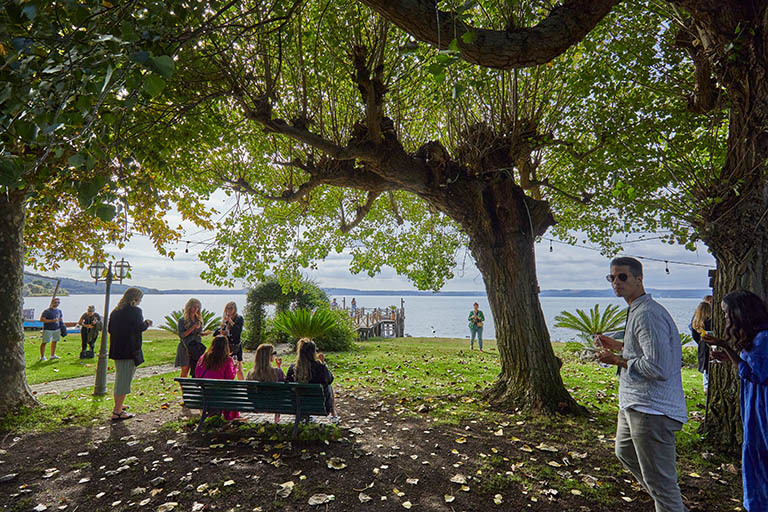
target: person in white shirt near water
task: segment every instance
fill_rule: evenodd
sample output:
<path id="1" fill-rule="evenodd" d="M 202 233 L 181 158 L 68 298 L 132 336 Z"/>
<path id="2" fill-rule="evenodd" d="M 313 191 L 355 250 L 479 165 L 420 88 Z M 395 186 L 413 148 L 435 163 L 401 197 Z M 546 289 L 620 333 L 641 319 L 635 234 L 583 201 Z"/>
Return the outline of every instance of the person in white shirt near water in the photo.
<path id="1" fill-rule="evenodd" d="M 597 356 L 602 363 L 616 365 L 619 378 L 619 408 L 615 446 L 616 456 L 653 498 L 656 512 L 686 512 L 677 478 L 675 434 L 688 419 L 682 384 L 681 370 L 682 352 L 678 329 L 667 310 L 655 301 L 644 291 L 642 264 L 634 258 L 621 257 L 611 260 L 610 274 L 605 277 L 612 285 L 616 296 L 624 298 L 629 307 L 623 343 L 604 335 L 598 335 L 596 342 L 604 349 Z"/>

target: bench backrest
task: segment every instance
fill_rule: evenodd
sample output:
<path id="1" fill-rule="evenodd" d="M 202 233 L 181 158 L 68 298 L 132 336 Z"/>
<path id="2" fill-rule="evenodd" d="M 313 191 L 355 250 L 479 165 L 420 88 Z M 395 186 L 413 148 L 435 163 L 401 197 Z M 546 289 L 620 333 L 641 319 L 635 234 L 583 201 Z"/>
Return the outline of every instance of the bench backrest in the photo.
<path id="1" fill-rule="evenodd" d="M 288 414 L 295 414 L 297 410 L 297 402 L 300 401 L 302 415 L 328 415 L 325 405 L 325 397 L 322 384 L 277 383 L 242 380 L 228 380 L 176 377 L 182 388 L 184 404 L 191 409 L 207 409 Z"/>

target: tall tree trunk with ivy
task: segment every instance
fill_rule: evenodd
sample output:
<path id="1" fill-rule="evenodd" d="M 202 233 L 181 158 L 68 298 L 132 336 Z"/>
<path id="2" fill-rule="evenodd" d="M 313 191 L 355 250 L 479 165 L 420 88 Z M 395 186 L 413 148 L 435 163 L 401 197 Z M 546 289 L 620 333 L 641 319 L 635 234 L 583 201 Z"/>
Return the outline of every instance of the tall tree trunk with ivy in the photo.
<path id="1" fill-rule="evenodd" d="M 709 59 L 696 64 L 698 68 L 710 85 L 699 86 L 699 90 L 711 90 L 711 100 L 700 94 L 704 106 L 716 99 L 715 78 L 729 104 L 727 151 L 724 163 L 718 177 L 704 193 L 713 201 L 701 201 L 700 218 L 704 220 L 696 227 L 718 262 L 714 286 L 715 306 L 715 329 L 718 335 L 724 335 L 724 318 L 719 303 L 725 294 L 738 289 L 748 290 L 768 301 L 768 46 L 768 6 L 763 2 L 728 1 L 720 3 L 716 13 L 702 8 L 698 4 L 690 6 L 699 35 L 701 52 Z M 704 431 L 714 444 L 735 448 L 740 445 L 742 435 L 739 411 L 739 378 L 733 365 L 713 365 Z"/>
<path id="2" fill-rule="evenodd" d="M 26 381 L 26 366 L 25 359 L 22 309 L 23 299 L 22 294 L 25 247 L 23 242 L 25 211 L 25 193 L 17 190 L 6 194 L 0 194 L 0 269 L 0 289 L 4 291 L 0 304 L 0 379 L 0 418 L 24 405 L 37 404 Z"/>

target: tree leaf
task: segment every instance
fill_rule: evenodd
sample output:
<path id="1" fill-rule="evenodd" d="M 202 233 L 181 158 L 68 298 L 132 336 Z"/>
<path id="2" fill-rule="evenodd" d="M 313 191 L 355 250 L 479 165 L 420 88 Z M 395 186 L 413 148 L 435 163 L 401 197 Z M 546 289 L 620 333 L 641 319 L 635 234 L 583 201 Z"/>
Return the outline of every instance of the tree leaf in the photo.
<path id="1" fill-rule="evenodd" d="M 151 57 L 150 61 L 150 68 L 157 73 L 161 75 L 165 78 L 170 78 L 173 74 L 175 65 L 173 59 L 169 56 L 163 55 L 161 56 Z"/>

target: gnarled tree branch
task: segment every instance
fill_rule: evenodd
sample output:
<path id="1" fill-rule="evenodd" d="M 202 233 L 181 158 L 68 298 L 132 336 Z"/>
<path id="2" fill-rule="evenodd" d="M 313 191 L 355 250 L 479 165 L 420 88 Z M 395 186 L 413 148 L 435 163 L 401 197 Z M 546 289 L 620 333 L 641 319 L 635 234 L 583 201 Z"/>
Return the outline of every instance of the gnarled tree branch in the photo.
<path id="1" fill-rule="evenodd" d="M 610 11 L 621 0 L 566 0 L 551 11 L 547 17 L 533 27 L 504 30 L 492 30 L 476 28 L 464 22 L 454 13 L 437 10 L 435 0 L 361 0 L 361 1 L 416 38 L 446 50 L 456 33 L 462 58 L 472 63 L 487 67 L 506 69 L 528 67 L 547 63 L 584 38 Z M 474 34 L 470 43 L 464 41 L 461 36 L 468 31 Z"/>
<path id="2" fill-rule="evenodd" d="M 593 193 L 582 192 L 582 196 L 578 196 L 570 192 L 568 192 L 557 186 L 550 183 L 548 178 L 544 178 L 543 180 L 530 181 L 522 188 L 527 189 L 532 189 L 540 187 L 548 188 L 555 191 L 572 201 L 586 205 L 590 203 L 594 195 Z"/>
<path id="3" fill-rule="evenodd" d="M 347 234 L 359 224 L 369 212 L 375 200 L 379 197 L 380 193 L 376 192 L 369 192 L 367 196 L 367 200 L 365 204 L 357 209 L 355 218 L 349 223 L 346 222 L 343 215 L 343 206 L 342 209 L 342 215 L 340 229 L 342 233 Z"/>

